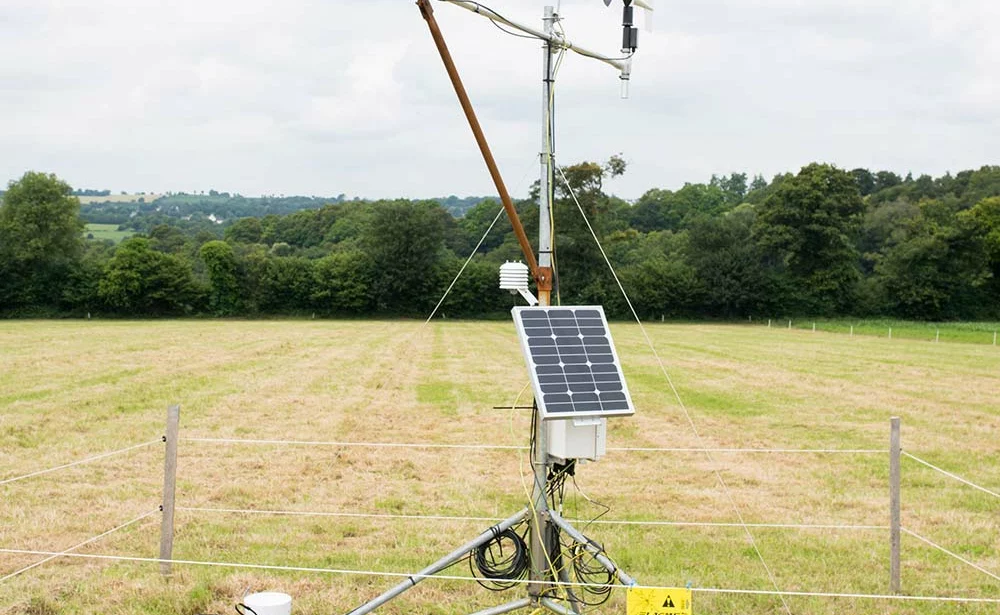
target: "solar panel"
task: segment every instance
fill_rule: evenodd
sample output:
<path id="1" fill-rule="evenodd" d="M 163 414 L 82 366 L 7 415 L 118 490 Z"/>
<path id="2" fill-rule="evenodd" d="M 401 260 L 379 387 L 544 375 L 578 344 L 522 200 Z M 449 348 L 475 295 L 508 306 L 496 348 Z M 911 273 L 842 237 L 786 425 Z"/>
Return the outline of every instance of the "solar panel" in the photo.
<path id="1" fill-rule="evenodd" d="M 530 374 L 536 400 L 543 419 L 620 416 L 634 414 L 634 409 L 612 340 L 602 306 L 555 306 L 513 307 L 512 312 Z"/>

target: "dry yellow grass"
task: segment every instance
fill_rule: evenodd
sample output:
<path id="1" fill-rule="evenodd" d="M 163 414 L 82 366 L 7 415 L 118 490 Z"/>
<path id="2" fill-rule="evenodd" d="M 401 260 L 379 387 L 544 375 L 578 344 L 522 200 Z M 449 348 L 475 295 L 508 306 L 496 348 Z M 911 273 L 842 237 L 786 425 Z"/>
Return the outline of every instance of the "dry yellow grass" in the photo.
<path id="1" fill-rule="evenodd" d="M 0 480 L 161 436 L 167 404 L 182 404 L 182 437 L 525 445 L 530 415 L 491 407 L 512 403 L 528 379 L 511 323 L 316 322 L 89 322 L 0 322 Z M 702 438 L 695 437 L 636 325 L 612 326 L 639 414 L 609 424 L 610 447 L 887 448 L 889 416 L 903 417 L 904 448 L 995 490 L 1000 486 L 1000 352 L 994 347 L 849 337 L 843 335 L 718 325 L 655 325 L 648 328 Z M 185 507 L 504 517 L 524 505 L 523 455 L 518 452 L 219 444 L 183 441 L 180 447 L 178 506 Z M 610 452 L 602 462 L 581 467 L 577 479 L 582 492 L 611 507 L 610 519 L 733 522 L 736 516 L 713 471 L 720 470 L 748 523 L 887 524 L 887 455 L 694 454 Z M 226 613 L 244 590 L 276 587 L 294 594 L 297 613 L 342 613 L 397 581 L 389 578 L 180 566 L 171 582 L 160 580 L 157 565 L 62 558 L 0 583 L 0 613 Z M 176 559 L 414 572 L 482 528 L 474 522 L 244 515 L 180 510 L 177 517 Z M 163 446 L 157 444 L 125 454 L 0 487 L 0 547 L 59 551 L 156 508 L 160 500 Z M 593 525 L 587 531 L 645 584 L 771 590 L 772 586 L 741 529 Z M 752 533 L 783 590 L 882 593 L 887 589 L 887 533 L 883 531 L 758 529 Z M 904 525 L 950 547 L 989 570 L 1000 571 L 1000 502 L 909 461 L 904 468 Z M 1000 583 L 915 541 L 904 537 L 904 587 L 907 593 L 1000 598 Z M 429 581 L 381 612 L 462 613 L 506 600 L 467 582 Z M 998 606 L 964 606 L 790 597 L 792 613 L 993 613 Z M 159 515 L 79 550 L 83 553 L 156 557 Z M 696 613 L 783 613 L 777 598 L 696 594 Z M 570 488 L 566 516 L 588 518 L 601 511 Z M 39 558 L 0 553 L 0 577 Z M 621 612 L 622 595 L 597 611 Z"/>

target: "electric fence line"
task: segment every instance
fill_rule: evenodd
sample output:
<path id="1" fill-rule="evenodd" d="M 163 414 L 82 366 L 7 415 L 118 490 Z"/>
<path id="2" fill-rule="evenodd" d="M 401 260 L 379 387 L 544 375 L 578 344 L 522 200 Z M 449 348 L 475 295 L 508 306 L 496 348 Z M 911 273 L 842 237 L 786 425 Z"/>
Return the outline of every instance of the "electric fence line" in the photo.
<path id="1" fill-rule="evenodd" d="M 958 560 L 1000 582 L 1000 575 L 990 571 L 974 563 L 921 535 L 905 527 L 899 528 L 907 534 L 929 545 Z"/>
<path id="2" fill-rule="evenodd" d="M 87 545 L 95 542 L 111 534 L 135 524 L 158 512 L 160 509 L 154 509 L 138 517 L 98 535 L 72 546 L 67 549 L 60 552 L 46 553 L 38 553 L 38 555 L 48 555 L 45 558 L 6 575 L 0 578 L 1 583 L 57 558 L 69 555 L 75 550 Z"/>
<path id="3" fill-rule="evenodd" d="M 168 559 L 132 556 L 71 553 L 0 548 L 0 553 L 36 555 L 51 555 L 71 558 L 110 561 L 123 561 L 141 563 L 165 563 L 196 566 L 335 574 L 344 575 L 446 580 L 469 582 L 482 582 L 476 577 L 458 575 L 424 574 L 399 572 L 258 564 L 196 560 Z M 692 592 L 731 594 L 760 595 L 764 596 L 819 597 L 900 601 L 1000 604 L 1000 598 L 952 597 L 944 596 L 919 596 L 822 592 L 781 591 L 700 587 L 691 587 Z M 618 589 L 627 589 L 628 586 L 618 583 L 597 584 L 557 581 L 550 581 L 549 585 L 572 588 L 577 587 L 594 587 Z M 523 585 L 531 583 L 530 579 L 511 579 L 509 583 Z M 642 586 L 651 589 L 669 590 L 675 588 L 662 586 Z"/>
<path id="4" fill-rule="evenodd" d="M 146 442 L 118 450 L 104 453 L 84 459 L 50 468 L 37 471 L 27 474 L 6 479 L 0 481 L 0 486 L 61 470 L 114 456 L 162 442 L 162 438 Z"/>
<path id="5" fill-rule="evenodd" d="M 905 451 L 901 451 L 902 455 L 957 481 L 990 495 L 996 498 L 1000 498 L 1000 493 L 991 490 L 976 484 L 957 475 L 941 468 Z"/>
<path id="6" fill-rule="evenodd" d="M 195 437 L 182 437 L 179 441 L 207 443 L 261 445 L 259 444 L 301 446 L 361 447 L 382 448 L 418 448 L 441 449 L 496 450 L 529 451 L 529 446 L 508 445 L 432 443 L 412 442 L 408 443 L 380 442 L 313 441 L 301 440 L 255 439 Z M 779 448 L 775 449 L 753 448 L 711 448 L 689 447 L 607 447 L 607 452 L 647 452 L 670 453 L 703 453 L 708 452 L 746 454 L 888 454 L 888 450 L 874 449 L 795 449 Z"/>
<path id="7" fill-rule="evenodd" d="M 415 514 L 311 511 L 193 507 L 175 507 L 179 511 L 206 513 L 287 516 L 375 519 L 413 520 L 496 523 L 503 519 L 496 517 L 426 514 Z M 840 530 L 881 531 L 891 529 L 886 525 L 825 524 L 757 523 L 742 524 L 729 522 L 687 521 L 599 519 L 598 520 L 572 519 L 566 520 L 575 523 L 588 523 L 592 525 L 652 527 L 696 527 L 719 528 L 738 528 L 744 526 L 767 529 Z"/>

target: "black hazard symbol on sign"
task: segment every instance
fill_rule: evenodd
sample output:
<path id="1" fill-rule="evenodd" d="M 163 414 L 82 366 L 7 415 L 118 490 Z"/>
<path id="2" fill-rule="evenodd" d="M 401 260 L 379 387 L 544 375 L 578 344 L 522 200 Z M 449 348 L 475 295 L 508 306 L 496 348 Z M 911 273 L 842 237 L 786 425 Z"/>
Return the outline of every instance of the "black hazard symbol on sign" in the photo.
<path id="1" fill-rule="evenodd" d="M 670 595 L 667 595 L 666 599 L 662 606 L 666 608 L 675 608 L 675 605 Z"/>

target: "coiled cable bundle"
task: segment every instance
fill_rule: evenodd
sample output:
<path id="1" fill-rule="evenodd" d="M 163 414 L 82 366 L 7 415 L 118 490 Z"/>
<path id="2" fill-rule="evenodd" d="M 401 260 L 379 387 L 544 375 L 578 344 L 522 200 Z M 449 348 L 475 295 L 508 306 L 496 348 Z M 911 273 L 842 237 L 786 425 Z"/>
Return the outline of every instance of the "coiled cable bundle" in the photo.
<path id="1" fill-rule="evenodd" d="M 610 597 L 614 575 L 596 560 L 596 556 L 580 544 L 574 544 L 571 548 L 574 573 L 578 582 L 583 584 L 583 593 L 588 594 L 593 597 L 592 599 L 578 598 L 584 606 L 598 606 L 607 601 Z M 590 543 L 603 552 L 603 548 L 595 542 Z"/>
<path id="2" fill-rule="evenodd" d="M 500 591 L 509 589 L 526 576 L 530 566 L 530 557 L 525 538 L 513 528 L 501 531 L 495 527 L 491 528 L 493 536 L 490 540 L 474 549 L 470 555 L 470 570 L 480 585 L 493 591 Z"/>

